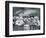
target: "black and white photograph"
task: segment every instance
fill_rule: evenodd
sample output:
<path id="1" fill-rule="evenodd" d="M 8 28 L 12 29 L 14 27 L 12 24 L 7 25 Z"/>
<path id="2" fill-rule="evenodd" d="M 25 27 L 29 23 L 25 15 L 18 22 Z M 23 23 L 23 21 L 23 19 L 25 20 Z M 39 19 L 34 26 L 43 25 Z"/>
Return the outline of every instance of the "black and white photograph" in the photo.
<path id="1" fill-rule="evenodd" d="M 11 2 L 7 1 L 6 0 L 5 7 L 5 20 L 6 18 L 5 23 L 5 33 L 6 31 L 5 36 L 8 37 L 20 36 L 24 36 L 35 35 L 44 35 L 45 33 L 45 4 L 44 3 L 40 3 L 28 2 L 21 2 L 11 1 L 13 2 L 9 1 Z"/>
<path id="2" fill-rule="evenodd" d="M 17 31 L 21 30 L 19 31 L 23 30 L 21 31 L 26 30 L 40 30 L 40 8 L 28 8 L 24 7 L 26 8 L 20 7 L 13 7 L 13 31 Z"/>

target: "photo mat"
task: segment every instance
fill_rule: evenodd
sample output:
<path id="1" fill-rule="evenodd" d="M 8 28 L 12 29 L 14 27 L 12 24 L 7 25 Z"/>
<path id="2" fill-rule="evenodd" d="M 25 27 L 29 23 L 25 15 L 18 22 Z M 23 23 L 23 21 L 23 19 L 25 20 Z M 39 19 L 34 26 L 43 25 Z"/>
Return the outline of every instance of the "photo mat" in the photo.
<path id="1" fill-rule="evenodd" d="M 43 5 L 33 5 L 33 4 L 18 4 L 18 3 L 15 3 L 15 4 L 12 3 L 12 4 L 11 3 L 9 5 L 10 8 L 9 9 L 11 10 L 9 11 L 10 13 L 9 14 L 11 15 L 9 16 L 9 24 L 10 26 L 9 26 L 9 32 L 10 32 L 10 35 L 13 35 L 15 34 L 18 35 L 18 34 L 35 34 L 35 33 L 43 33 L 43 19 L 42 18 L 43 18 L 43 11 L 42 10 L 43 10 Z M 21 8 L 20 13 L 22 9 L 23 12 L 21 14 L 19 14 L 19 9 L 18 9 L 18 12 L 16 12 L 16 14 L 13 13 L 14 12 L 14 9 L 13 8 L 15 7 L 18 8 L 18 7 Z M 37 14 L 38 13 L 38 11 L 36 11 L 36 8 L 39 8 L 40 10 L 39 10 L 39 15 Z M 31 10 L 33 14 L 29 15 L 29 13 L 31 13 Z M 22 15 L 27 18 L 23 18 L 21 15 Z M 35 14 L 36 16 L 33 15 L 36 12 L 36 14 Z M 13 15 L 17 15 L 13 17 Z M 26 13 L 27 10 L 28 14 Z M 16 29 L 15 28 L 14 26 L 16 26 Z M 27 16 L 24 16 L 26 14 Z M 25 7 L 26 9 L 24 9 Z M 31 20 L 29 21 L 29 19 Z M 31 24 L 33 24 L 32 26 Z M 38 29 L 40 29 L 39 31 Z M 16 30 L 15 32 L 14 30 Z M 23 11 L 22 8 L 23 8 Z M 17 9 L 15 10 L 16 11 Z M 24 31 L 21 31 L 24 30 Z M 24 11 L 24 10 L 26 10 Z M 41 17 L 39 18 L 39 17 Z M 32 19 L 34 19 L 32 20 Z M 39 21 L 39 20 L 41 20 Z M 29 24 L 29 23 L 31 23 Z M 13 26 L 13 25 L 15 25 Z M 31 29 L 33 29 L 31 30 Z M 36 29 L 34 30 L 34 29 Z M 17 31 L 17 30 L 19 30 Z M 32 8 L 33 8 L 33 9 Z M 35 8 L 35 9 L 34 8 Z M 38 10 L 38 9 L 37 10 Z M 32 11 L 33 10 L 33 11 Z M 28 11 L 29 11 L 29 12 Z M 18 13 L 18 14 L 17 13 Z M 38 15 L 38 16 L 37 16 Z M 14 19 L 13 19 L 14 18 Z M 17 19 L 17 20 L 16 19 Z M 16 21 L 15 21 L 16 20 Z M 36 20 L 37 20 L 37 21 Z M 13 21 L 14 21 L 14 22 Z M 23 22 L 24 21 L 24 22 Z M 29 22 L 28 22 L 29 21 Z M 32 22 L 31 22 L 32 21 Z M 22 24 L 22 25 L 21 25 Z M 37 25 L 38 24 L 38 25 Z M 14 27 L 14 28 L 13 27 Z M 30 30 L 29 29 L 30 29 Z M 30 32 L 29 32 L 30 31 Z"/>

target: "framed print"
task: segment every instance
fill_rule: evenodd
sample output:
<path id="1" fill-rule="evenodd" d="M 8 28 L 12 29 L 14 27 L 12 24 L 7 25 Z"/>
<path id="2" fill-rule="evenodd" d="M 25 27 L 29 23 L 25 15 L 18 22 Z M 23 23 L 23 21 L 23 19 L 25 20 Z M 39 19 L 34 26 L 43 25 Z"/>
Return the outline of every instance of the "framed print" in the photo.
<path id="1" fill-rule="evenodd" d="M 5 4 L 5 36 L 8 37 L 22 36 L 36 35 L 44 35 L 45 33 L 45 4 L 44 3 L 40 3 L 30 2 L 24 2 L 10 1 L 6 1 Z"/>

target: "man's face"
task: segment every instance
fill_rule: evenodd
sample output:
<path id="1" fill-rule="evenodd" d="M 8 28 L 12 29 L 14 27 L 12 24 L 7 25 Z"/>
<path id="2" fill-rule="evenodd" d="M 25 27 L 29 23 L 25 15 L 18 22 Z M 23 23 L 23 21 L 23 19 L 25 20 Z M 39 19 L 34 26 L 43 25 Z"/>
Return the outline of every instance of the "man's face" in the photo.
<path id="1" fill-rule="evenodd" d="M 39 19 L 38 17 L 34 17 L 34 18 L 37 22 Z"/>

